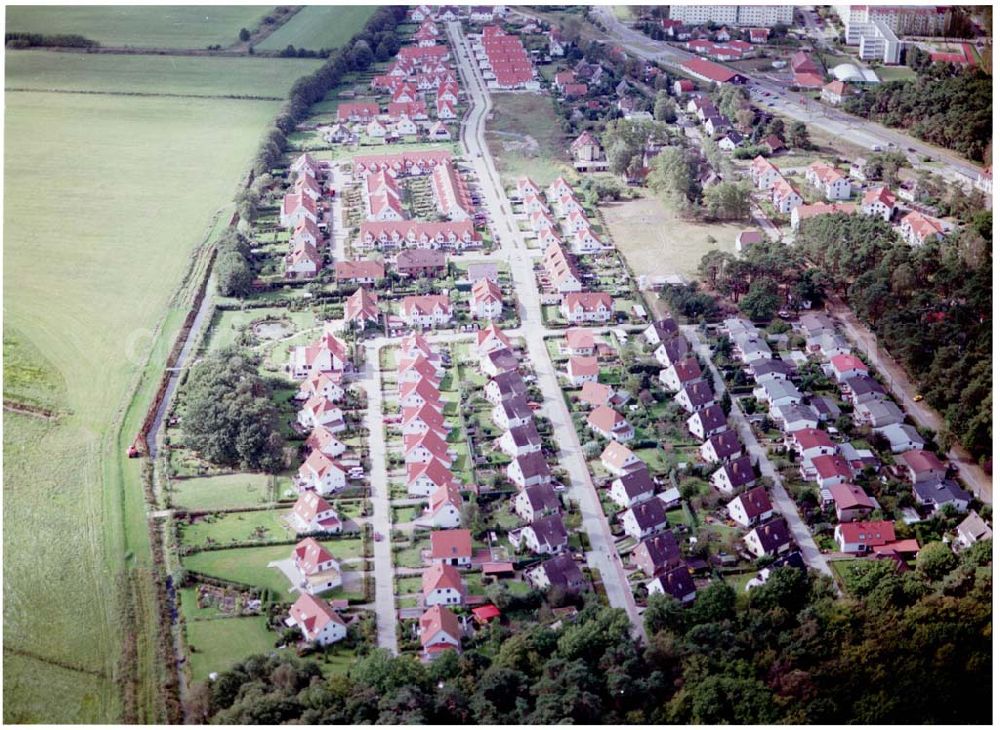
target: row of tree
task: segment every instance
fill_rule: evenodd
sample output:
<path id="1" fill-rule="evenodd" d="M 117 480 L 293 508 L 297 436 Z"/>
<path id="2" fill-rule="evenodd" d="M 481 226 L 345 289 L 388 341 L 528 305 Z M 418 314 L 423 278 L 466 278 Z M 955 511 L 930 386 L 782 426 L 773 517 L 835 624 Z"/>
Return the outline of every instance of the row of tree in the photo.
<path id="1" fill-rule="evenodd" d="M 701 589 L 690 608 L 662 596 L 652 596 L 644 616 L 650 640 L 645 648 L 634 642 L 625 612 L 590 602 L 575 619 L 556 629 L 534 622 L 533 612 L 506 611 L 520 619 L 517 627 L 497 623 L 480 632 L 460 656 L 450 651 L 424 666 L 412 654 L 393 658 L 379 649 L 358 660 L 344 676 L 323 677 L 317 664 L 288 655 L 250 658 L 191 690 L 188 710 L 193 721 L 224 724 L 293 723 L 326 724 L 530 724 L 585 723 L 624 724 L 987 723 L 991 717 L 991 570 L 991 544 L 986 540 L 958 558 L 939 543 L 930 543 L 919 554 L 915 571 L 900 574 L 893 560 L 855 562 L 847 572 L 848 598 L 837 598 L 829 581 L 791 568 L 776 569 L 766 584 L 742 594 L 720 579 Z"/>

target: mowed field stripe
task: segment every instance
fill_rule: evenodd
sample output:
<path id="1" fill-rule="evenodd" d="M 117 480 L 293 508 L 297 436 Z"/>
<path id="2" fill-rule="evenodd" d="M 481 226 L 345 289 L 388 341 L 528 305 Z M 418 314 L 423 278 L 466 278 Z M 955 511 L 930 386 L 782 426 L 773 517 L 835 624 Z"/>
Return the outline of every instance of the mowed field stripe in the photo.
<path id="1" fill-rule="evenodd" d="M 48 88 L 5 87 L 6 92 L 38 93 L 79 94 L 137 97 L 156 97 L 202 99 L 213 99 L 257 101 L 283 101 L 284 97 L 274 96 L 231 95 L 221 94 L 190 94 L 159 92 L 146 92 L 74 89 Z"/>
<path id="2" fill-rule="evenodd" d="M 80 666 L 61 660 L 42 656 L 32 651 L 11 647 L 4 645 L 2 651 L 44 663 L 53 665 L 66 670 L 82 673 L 100 678 L 111 682 L 111 678 L 107 672 Z"/>

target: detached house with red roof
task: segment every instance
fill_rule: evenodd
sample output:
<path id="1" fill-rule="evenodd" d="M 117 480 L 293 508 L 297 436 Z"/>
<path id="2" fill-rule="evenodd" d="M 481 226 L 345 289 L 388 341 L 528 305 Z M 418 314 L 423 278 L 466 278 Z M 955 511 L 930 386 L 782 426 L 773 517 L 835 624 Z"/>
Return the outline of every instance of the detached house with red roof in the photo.
<path id="1" fill-rule="evenodd" d="M 299 628 L 305 641 L 311 643 L 315 642 L 321 646 L 328 646 L 347 637 L 347 627 L 345 623 L 328 602 L 319 599 L 308 593 L 302 593 L 290 609 L 289 622 Z"/>
<path id="2" fill-rule="evenodd" d="M 347 473 L 343 465 L 327 456 L 315 448 L 299 468 L 297 485 L 300 492 L 313 490 L 322 495 L 326 495 L 342 489 L 346 486 Z"/>
<path id="3" fill-rule="evenodd" d="M 896 538 L 893 522 L 887 521 L 877 521 L 875 522 L 855 522 L 839 524 L 834 531 L 834 537 L 839 547 L 841 552 L 848 553 L 863 554 L 895 542 Z"/>
<path id="4" fill-rule="evenodd" d="M 285 228 L 296 228 L 304 219 L 318 225 L 317 202 L 307 194 L 289 193 L 284 196 L 279 218 L 280 225 Z"/>
<path id="5" fill-rule="evenodd" d="M 848 200 L 851 195 L 851 183 L 847 176 L 834 167 L 821 161 L 816 161 L 809 165 L 805 174 L 806 181 L 821 191 L 827 200 Z"/>
<path id="6" fill-rule="evenodd" d="M 871 216 L 879 217 L 887 222 L 891 220 L 896 210 L 896 198 L 886 186 L 879 186 L 868 190 L 863 197 L 860 210 L 863 214 Z"/>
<path id="7" fill-rule="evenodd" d="M 563 297 L 563 301 L 560 307 L 560 312 L 565 319 L 572 323 L 593 322 L 606 323 L 611 319 L 613 312 L 613 301 L 609 294 L 602 292 L 598 293 L 588 292 L 569 292 Z"/>
<path id="8" fill-rule="evenodd" d="M 609 406 L 604 405 L 596 408 L 590 413 L 587 419 L 587 424 L 590 430 L 609 440 L 621 443 L 626 443 L 634 438 L 635 434 L 634 429 L 625 417 Z"/>
<path id="9" fill-rule="evenodd" d="M 431 532 L 431 548 L 430 559 L 432 564 L 440 564 L 459 567 L 471 567 L 472 559 L 472 543 L 471 532 L 467 529 L 450 529 L 448 530 L 438 530 Z"/>
<path id="10" fill-rule="evenodd" d="M 343 579 L 339 565 L 327 548 L 322 545 L 312 537 L 308 537 L 297 544 L 292 551 L 292 560 L 299 577 L 295 586 L 300 592 L 315 595 L 334 589 L 342 585 Z"/>
<path id="11" fill-rule="evenodd" d="M 600 370 L 598 363 L 597 358 L 592 356 L 587 357 L 583 356 L 570 356 L 567 367 L 567 377 L 570 383 L 574 387 L 580 387 L 589 382 L 597 382 Z"/>
<path id="12" fill-rule="evenodd" d="M 701 366 L 694 355 L 688 354 L 677 362 L 660 371 L 659 378 L 666 388 L 673 392 L 678 392 L 686 385 L 701 379 L 702 375 Z"/>
<path id="13" fill-rule="evenodd" d="M 437 459 L 432 459 L 426 462 L 412 462 L 406 465 L 407 475 L 407 491 L 410 496 L 429 497 L 440 489 L 458 485 L 449 467 Z"/>
<path id="14" fill-rule="evenodd" d="M 289 522 L 298 534 L 320 533 L 341 533 L 343 525 L 336 512 L 324 498 L 317 493 L 309 491 L 301 494 L 295 504 L 289 516 Z"/>
<path id="15" fill-rule="evenodd" d="M 344 315 L 345 323 L 362 330 L 369 324 L 378 325 L 381 314 L 378 303 L 377 294 L 370 292 L 363 287 L 359 287 L 345 302 Z"/>
<path id="16" fill-rule="evenodd" d="M 941 220 L 911 210 L 902 220 L 900 227 L 900 231 L 904 239 L 912 246 L 921 245 L 929 240 L 936 240 L 942 238 L 945 234 L 946 230 Z"/>
<path id="17" fill-rule="evenodd" d="M 305 280 L 315 278 L 323 268 L 324 264 L 323 257 L 318 251 L 315 246 L 307 242 L 300 241 L 292 245 L 290 252 L 285 257 L 285 278 L 292 280 Z"/>
<path id="18" fill-rule="evenodd" d="M 873 499 L 859 486 L 848 483 L 836 483 L 829 488 L 830 497 L 835 509 L 837 520 L 842 523 L 865 518 L 878 507 Z"/>
<path id="19" fill-rule="evenodd" d="M 419 621 L 421 646 L 425 655 L 432 658 L 447 650 L 461 651 L 462 632 L 457 616 L 447 608 L 436 604 L 423 613 Z"/>
<path id="20" fill-rule="evenodd" d="M 346 430 L 342 409 L 320 394 L 314 394 L 306 402 L 299 411 L 297 415 L 297 422 L 304 429 L 313 429 L 317 427 L 324 427 L 336 434 Z"/>
<path id="21" fill-rule="evenodd" d="M 600 457 L 602 465 L 611 475 L 621 476 L 637 469 L 646 469 L 645 464 L 630 448 L 612 440 L 605 448 Z"/>
<path id="22" fill-rule="evenodd" d="M 464 602 L 465 590 L 460 573 L 455 567 L 441 563 L 436 563 L 424 569 L 421 581 L 424 607 L 452 605 L 459 605 Z"/>
<path id="23" fill-rule="evenodd" d="M 420 526 L 442 529 L 448 529 L 460 527 L 462 523 L 461 511 L 463 502 L 457 485 L 453 483 L 438 487 L 430 496 L 428 506 L 417 521 Z"/>
<path id="24" fill-rule="evenodd" d="M 482 278 L 473 284 L 469 301 L 470 312 L 473 317 L 479 319 L 497 319 L 501 317 L 503 308 L 503 296 L 499 285 L 487 278 Z"/>

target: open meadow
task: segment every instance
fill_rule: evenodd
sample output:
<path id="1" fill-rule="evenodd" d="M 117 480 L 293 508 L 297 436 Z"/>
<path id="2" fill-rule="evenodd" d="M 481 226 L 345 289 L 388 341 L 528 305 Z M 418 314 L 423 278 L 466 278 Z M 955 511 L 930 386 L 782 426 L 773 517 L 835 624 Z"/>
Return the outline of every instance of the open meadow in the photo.
<path id="1" fill-rule="evenodd" d="M 257 46 L 263 50 L 281 50 L 290 45 L 299 48 L 314 50 L 339 48 L 361 29 L 375 10 L 376 6 L 353 5 L 349 6 L 306 6 Z"/>
<path id="2" fill-rule="evenodd" d="M 658 275 L 679 274 L 692 278 L 697 275 L 697 269 L 703 255 L 714 249 L 735 253 L 735 240 L 738 233 L 747 226 L 729 223 L 706 223 L 684 220 L 668 208 L 649 191 L 641 191 L 641 196 L 633 200 L 610 203 L 601 206 L 602 213 L 617 247 L 621 250 L 636 275 Z"/>
<path id="3" fill-rule="evenodd" d="M 209 6 L 201 5 L 179 6 L 158 6 L 154 9 L 148 6 L 51 6 L 8 6 L 6 14 L 6 32 L 26 32 L 52 34 L 78 34 L 107 46 L 127 46 L 143 48 L 184 48 L 199 49 L 218 44 L 227 45 L 236 42 L 240 28 L 254 28 L 267 11 L 269 6 L 253 5 Z"/>
<path id="4" fill-rule="evenodd" d="M 149 550 L 138 461 L 126 461 L 118 430 L 124 418 L 125 443 L 136 430 L 184 308 L 171 301 L 196 247 L 227 208 L 266 124 L 278 110 L 278 101 L 179 98 L 154 94 L 184 92 L 163 68 L 172 59 L 117 57 L 124 65 L 93 66 L 93 89 L 105 90 L 133 72 L 148 96 L 31 92 L 7 92 L 5 136 L 4 345 L 5 399 L 57 411 L 58 420 L 4 413 L 4 668 L 19 679 L 4 686 L 4 720 L 24 722 L 113 722 L 124 717 L 119 659 L 123 641 L 134 641 L 125 624 L 124 595 L 149 607 Z M 157 703 L 151 625 L 149 614 L 135 617 L 141 624 L 137 683 L 141 683 L 136 719 L 155 720 L 148 710 Z M 215 59 L 186 59 L 191 90 L 226 89 L 226 79 Z M 259 87 L 234 61 L 235 93 L 280 96 L 285 90 L 268 74 Z M 77 54 L 67 54 L 65 79 L 48 70 L 44 83 L 59 87 L 82 82 L 69 68 Z M 146 381 L 131 409 L 132 390 L 149 357 Z M 57 687 L 59 699 L 55 704 L 39 687 Z M 7 52 L 8 66 L 21 64 L 20 52 Z M 158 348 L 150 352 L 159 326 L 163 329 Z M 285 78 L 289 87 L 300 71 Z"/>
<path id="5" fill-rule="evenodd" d="M 49 90 L 199 96 L 251 96 L 284 99 L 291 80 L 309 73 L 322 63 L 317 59 L 276 59 L 260 58 L 175 56 L 141 56 L 98 54 L 75 54 L 33 50 L 6 54 L 5 89 Z"/>
<path id="6" fill-rule="evenodd" d="M 544 187 L 551 183 L 555 178 L 573 170 L 568 154 L 569 143 L 562 131 L 560 120 L 556 117 L 551 98 L 535 94 L 494 93 L 492 116 L 488 121 L 486 138 L 491 152 L 497 162 L 498 171 L 507 183 L 513 183 L 518 177 L 526 175 L 533 178 L 536 183 Z"/>

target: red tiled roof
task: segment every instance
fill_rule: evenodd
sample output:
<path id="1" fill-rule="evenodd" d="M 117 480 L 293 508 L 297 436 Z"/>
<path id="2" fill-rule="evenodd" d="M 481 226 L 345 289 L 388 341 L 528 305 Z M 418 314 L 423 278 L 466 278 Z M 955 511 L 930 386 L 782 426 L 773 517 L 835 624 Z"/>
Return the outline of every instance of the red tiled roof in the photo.
<path id="1" fill-rule="evenodd" d="M 451 529 L 449 530 L 438 530 L 431 532 L 431 559 L 440 559 L 462 557 L 472 557 L 472 541 L 470 529 Z"/>

